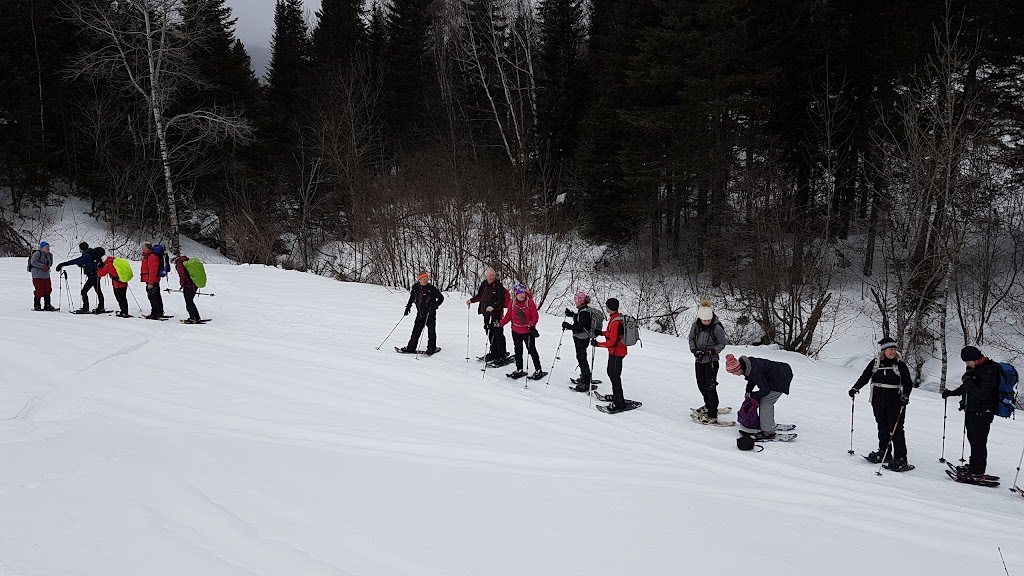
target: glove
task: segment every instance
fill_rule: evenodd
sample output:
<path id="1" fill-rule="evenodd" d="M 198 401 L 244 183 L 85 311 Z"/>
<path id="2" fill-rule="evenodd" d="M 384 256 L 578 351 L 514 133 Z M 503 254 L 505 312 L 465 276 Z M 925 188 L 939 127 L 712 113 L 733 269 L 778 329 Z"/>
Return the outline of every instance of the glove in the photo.
<path id="1" fill-rule="evenodd" d="M 472 303 L 471 300 L 467 300 L 466 302 L 467 308 L 471 306 Z"/>
<path id="2" fill-rule="evenodd" d="M 63 264 L 58 264 L 56 267 L 56 271 L 60 273 L 63 267 Z"/>
<path id="3" fill-rule="evenodd" d="M 538 331 L 535 326 L 531 326 L 529 334 L 535 339 L 536 339 L 540 337 L 540 335 Z"/>
<path id="4" fill-rule="evenodd" d="M 702 352 L 695 350 L 691 350 L 691 351 L 694 355 L 696 359 L 701 359 L 703 356 L 703 352 Z"/>
<path id="5" fill-rule="evenodd" d="M 597 347 L 598 345 L 598 343 L 596 339 L 592 339 L 591 342 L 591 346 L 593 347 Z"/>
<path id="6" fill-rule="evenodd" d="M 910 400 L 909 396 L 903 396 L 901 399 L 901 405 L 905 407 L 909 404 L 909 400 Z"/>
<path id="7" fill-rule="evenodd" d="M 412 307 L 408 306 L 405 308 L 404 315 L 406 316 L 410 314 L 411 308 Z"/>
<path id="8" fill-rule="evenodd" d="M 947 399 L 951 394 L 950 395 L 950 390 L 946 389 L 941 392 L 941 396 L 943 399 Z"/>
<path id="9" fill-rule="evenodd" d="M 565 309 L 565 314 L 563 314 L 567 317 L 571 317 L 575 316 L 575 312 L 568 308 Z"/>
<path id="10" fill-rule="evenodd" d="M 573 327 L 572 324 L 571 324 L 567 322 L 563 322 L 562 325 L 561 324 L 563 330 L 572 330 Z"/>
<path id="11" fill-rule="evenodd" d="M 598 336 L 603 336 L 605 335 L 604 331 L 600 330 L 595 330 L 594 333 Z"/>
<path id="12" fill-rule="evenodd" d="M 849 395 L 852 399 L 853 398 L 859 393 L 859 390 L 855 388 L 851 388 L 849 391 Z"/>

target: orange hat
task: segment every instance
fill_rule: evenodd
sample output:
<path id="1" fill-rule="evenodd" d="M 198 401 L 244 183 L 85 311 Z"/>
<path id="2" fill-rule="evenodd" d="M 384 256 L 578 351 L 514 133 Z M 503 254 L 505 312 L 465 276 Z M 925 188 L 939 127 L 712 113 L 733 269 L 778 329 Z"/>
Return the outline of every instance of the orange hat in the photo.
<path id="1" fill-rule="evenodd" d="M 417 281 L 424 279 L 428 279 L 429 278 L 429 274 L 427 273 L 423 273 L 418 276 L 417 277 Z"/>

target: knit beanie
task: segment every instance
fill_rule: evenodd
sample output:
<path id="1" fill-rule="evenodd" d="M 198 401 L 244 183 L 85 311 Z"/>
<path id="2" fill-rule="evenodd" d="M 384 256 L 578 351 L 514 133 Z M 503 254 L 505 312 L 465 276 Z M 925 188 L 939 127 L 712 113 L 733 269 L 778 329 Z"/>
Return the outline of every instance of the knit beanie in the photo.
<path id="1" fill-rule="evenodd" d="M 880 346 L 880 350 L 883 351 L 890 348 L 897 348 L 898 346 L 897 342 L 893 339 L 889 337 L 885 337 L 878 342 Z"/>
<path id="2" fill-rule="evenodd" d="M 973 346 L 965 346 L 961 351 L 961 359 L 966 362 L 969 361 L 976 361 L 980 360 L 984 357 L 981 351 L 977 348 Z"/>
<path id="3" fill-rule="evenodd" d="M 41 241 L 39 245 L 39 249 L 45 248 L 45 247 L 49 246 L 49 243 L 45 241 Z"/>
<path id="4" fill-rule="evenodd" d="M 711 306 L 711 302 L 707 299 L 703 299 L 700 304 L 698 310 L 697 315 L 699 319 L 705 321 L 709 321 L 713 319 L 714 314 Z"/>
<path id="5" fill-rule="evenodd" d="M 726 368 L 727 372 L 738 376 L 743 375 L 743 367 L 738 359 L 732 354 L 726 354 Z"/>
<path id="6" fill-rule="evenodd" d="M 86 242 L 81 242 L 79 246 L 80 251 L 84 252 L 88 250 L 90 245 Z"/>
<path id="7" fill-rule="evenodd" d="M 613 312 L 617 312 L 619 309 L 619 301 L 615 298 L 609 298 L 606 302 L 606 307 Z"/>
<path id="8" fill-rule="evenodd" d="M 423 273 L 417 276 L 417 281 L 425 279 L 429 279 L 429 274 L 427 273 Z"/>

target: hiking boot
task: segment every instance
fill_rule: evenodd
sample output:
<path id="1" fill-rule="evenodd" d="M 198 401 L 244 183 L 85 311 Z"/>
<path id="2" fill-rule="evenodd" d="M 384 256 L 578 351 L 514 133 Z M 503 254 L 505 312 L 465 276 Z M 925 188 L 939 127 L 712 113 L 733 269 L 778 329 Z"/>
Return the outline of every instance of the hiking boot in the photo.
<path id="1" fill-rule="evenodd" d="M 895 472 L 901 472 L 909 470 L 911 468 L 906 458 L 898 458 L 900 459 L 895 459 L 889 464 L 888 469 Z"/>
<path id="2" fill-rule="evenodd" d="M 103 314 L 108 312 L 108 311 L 101 307 L 99 307 L 91 311 L 92 314 Z"/>
<path id="3" fill-rule="evenodd" d="M 527 375 L 526 371 L 521 370 L 517 370 L 513 372 L 512 372 L 509 376 L 513 378 L 519 378 Z"/>
<path id="4" fill-rule="evenodd" d="M 538 369 L 533 373 L 532 378 L 536 379 L 540 379 L 544 374 L 543 370 Z"/>
<path id="5" fill-rule="evenodd" d="M 705 425 L 718 425 L 719 423 L 718 418 L 711 418 L 706 415 L 702 415 L 698 420 L 700 424 Z"/>
<path id="6" fill-rule="evenodd" d="M 699 416 L 703 416 L 707 415 L 707 408 L 706 406 L 702 406 L 696 410 L 692 410 L 695 414 Z"/>
<path id="7" fill-rule="evenodd" d="M 771 440 L 775 439 L 776 435 L 774 432 L 759 431 L 755 434 L 754 439 L 757 440 Z"/>
<path id="8" fill-rule="evenodd" d="M 44 311 L 55 311 L 58 309 L 53 307 L 49 304 L 46 304 L 43 308 Z"/>
<path id="9" fill-rule="evenodd" d="M 434 354 L 440 351 L 440 348 L 436 347 L 428 348 L 425 352 L 425 354 L 430 355 Z"/>
<path id="10" fill-rule="evenodd" d="M 579 383 L 574 388 L 575 391 L 585 393 L 590 391 L 597 388 L 589 384 Z"/>
<path id="11" fill-rule="evenodd" d="M 36 311 L 43 311 L 43 309 L 41 305 L 38 302 L 34 304 L 33 310 Z"/>
<path id="12" fill-rule="evenodd" d="M 190 319 L 185 319 L 181 322 L 184 324 L 196 324 L 200 323 L 196 320 L 189 318 Z"/>

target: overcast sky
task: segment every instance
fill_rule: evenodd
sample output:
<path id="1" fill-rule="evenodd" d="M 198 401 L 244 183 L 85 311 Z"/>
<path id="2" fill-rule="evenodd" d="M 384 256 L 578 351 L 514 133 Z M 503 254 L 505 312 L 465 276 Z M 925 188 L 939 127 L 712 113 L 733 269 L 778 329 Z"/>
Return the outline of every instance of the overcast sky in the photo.
<path id="1" fill-rule="evenodd" d="M 275 0 L 226 0 L 227 5 L 233 10 L 233 14 L 237 18 L 236 33 L 246 46 L 253 60 L 253 64 L 257 74 L 261 76 L 265 74 L 265 68 L 269 61 L 270 53 L 269 49 L 273 28 L 273 24 Z M 311 21 L 315 20 L 314 14 L 320 7 L 320 0 L 304 0 L 303 4 L 307 13 L 307 19 Z"/>

